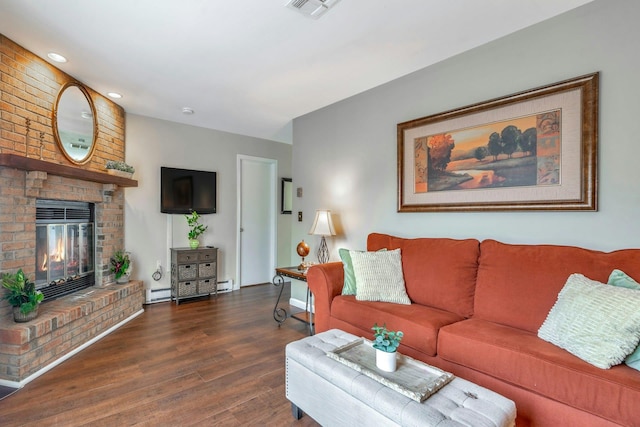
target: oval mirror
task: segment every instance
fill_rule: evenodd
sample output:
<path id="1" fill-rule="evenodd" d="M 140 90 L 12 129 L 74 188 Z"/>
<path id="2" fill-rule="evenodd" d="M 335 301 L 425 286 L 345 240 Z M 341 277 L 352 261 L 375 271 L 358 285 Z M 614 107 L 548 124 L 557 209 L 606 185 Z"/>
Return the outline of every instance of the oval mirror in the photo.
<path id="1" fill-rule="evenodd" d="M 76 164 L 84 164 L 90 160 L 95 148 L 97 135 L 97 124 L 95 107 L 86 88 L 78 82 L 67 82 L 59 91 L 53 111 L 53 133 L 59 147 L 68 160 Z"/>

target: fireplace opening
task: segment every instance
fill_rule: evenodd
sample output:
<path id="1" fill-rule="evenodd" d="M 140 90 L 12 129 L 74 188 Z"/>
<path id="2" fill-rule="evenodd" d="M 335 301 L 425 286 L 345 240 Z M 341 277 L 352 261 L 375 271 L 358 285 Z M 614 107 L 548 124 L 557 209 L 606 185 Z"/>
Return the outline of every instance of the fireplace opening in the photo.
<path id="1" fill-rule="evenodd" d="M 95 249 L 94 204 L 84 202 L 49 200 L 38 199 L 36 203 L 36 288 L 43 292 L 46 301 L 60 297 L 95 284 Z"/>

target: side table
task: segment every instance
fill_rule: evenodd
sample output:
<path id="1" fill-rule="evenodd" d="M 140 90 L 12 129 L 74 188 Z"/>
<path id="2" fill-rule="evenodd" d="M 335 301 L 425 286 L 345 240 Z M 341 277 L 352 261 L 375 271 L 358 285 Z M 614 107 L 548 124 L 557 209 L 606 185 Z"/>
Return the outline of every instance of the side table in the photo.
<path id="1" fill-rule="evenodd" d="M 307 288 L 305 306 L 305 310 L 301 312 L 287 312 L 286 309 L 279 306 L 285 283 L 285 278 L 290 278 L 307 283 L 306 270 L 302 271 L 295 267 L 284 267 L 276 268 L 276 273 L 272 281 L 273 285 L 280 288 L 279 294 L 274 307 L 273 314 L 274 320 L 280 325 L 288 318 L 292 318 L 309 325 L 310 336 L 315 334 L 313 318 L 312 295 L 308 287 Z"/>

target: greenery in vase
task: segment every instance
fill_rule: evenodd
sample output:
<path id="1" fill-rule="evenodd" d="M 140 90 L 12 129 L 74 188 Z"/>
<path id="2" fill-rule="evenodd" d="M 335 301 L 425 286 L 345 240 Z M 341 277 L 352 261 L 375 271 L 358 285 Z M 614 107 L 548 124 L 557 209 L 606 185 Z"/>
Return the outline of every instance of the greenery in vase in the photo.
<path id="1" fill-rule="evenodd" d="M 391 353 L 396 351 L 399 345 L 401 340 L 404 335 L 402 331 L 391 331 L 387 330 L 386 325 L 380 326 L 379 327 L 376 322 L 372 328 L 374 332 L 374 338 L 373 347 L 382 351 Z"/>
<path id="2" fill-rule="evenodd" d="M 131 166 L 121 161 L 107 161 L 106 165 L 106 169 L 113 169 L 122 171 L 130 173 L 134 173 L 135 171 L 134 167 Z"/>
<path id="3" fill-rule="evenodd" d="M 189 215 L 184 215 L 187 220 L 189 228 L 188 238 L 191 240 L 196 239 L 207 230 L 208 226 L 203 225 L 199 223 L 200 216 L 195 210 Z"/>
<path id="4" fill-rule="evenodd" d="M 111 272 L 115 273 L 115 278 L 116 280 L 120 278 L 125 275 L 128 270 L 130 266 L 130 262 L 129 253 L 118 249 L 110 259 L 111 269 L 110 267 Z"/>
<path id="5" fill-rule="evenodd" d="M 29 281 L 21 269 L 19 269 L 16 274 L 6 273 L 2 276 L 2 286 L 8 291 L 4 298 L 8 300 L 9 304 L 14 307 L 19 307 L 22 314 L 27 314 L 35 310 L 40 302 L 45 298 L 42 292 L 35 289 L 35 283 Z"/>

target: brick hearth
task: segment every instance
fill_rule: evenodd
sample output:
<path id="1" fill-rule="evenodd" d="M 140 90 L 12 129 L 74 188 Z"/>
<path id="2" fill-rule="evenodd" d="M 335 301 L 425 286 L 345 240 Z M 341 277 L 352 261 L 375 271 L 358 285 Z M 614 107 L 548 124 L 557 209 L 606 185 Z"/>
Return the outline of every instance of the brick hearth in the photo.
<path id="1" fill-rule="evenodd" d="M 19 386 L 36 376 L 73 354 L 81 347 L 118 325 L 141 313 L 144 300 L 143 282 L 139 281 L 132 281 L 124 285 L 110 285 L 102 287 L 91 287 L 40 306 L 38 317 L 32 321 L 25 323 L 15 323 L 11 315 L 0 317 L 0 370 L 3 380 L 12 382 Z"/>

